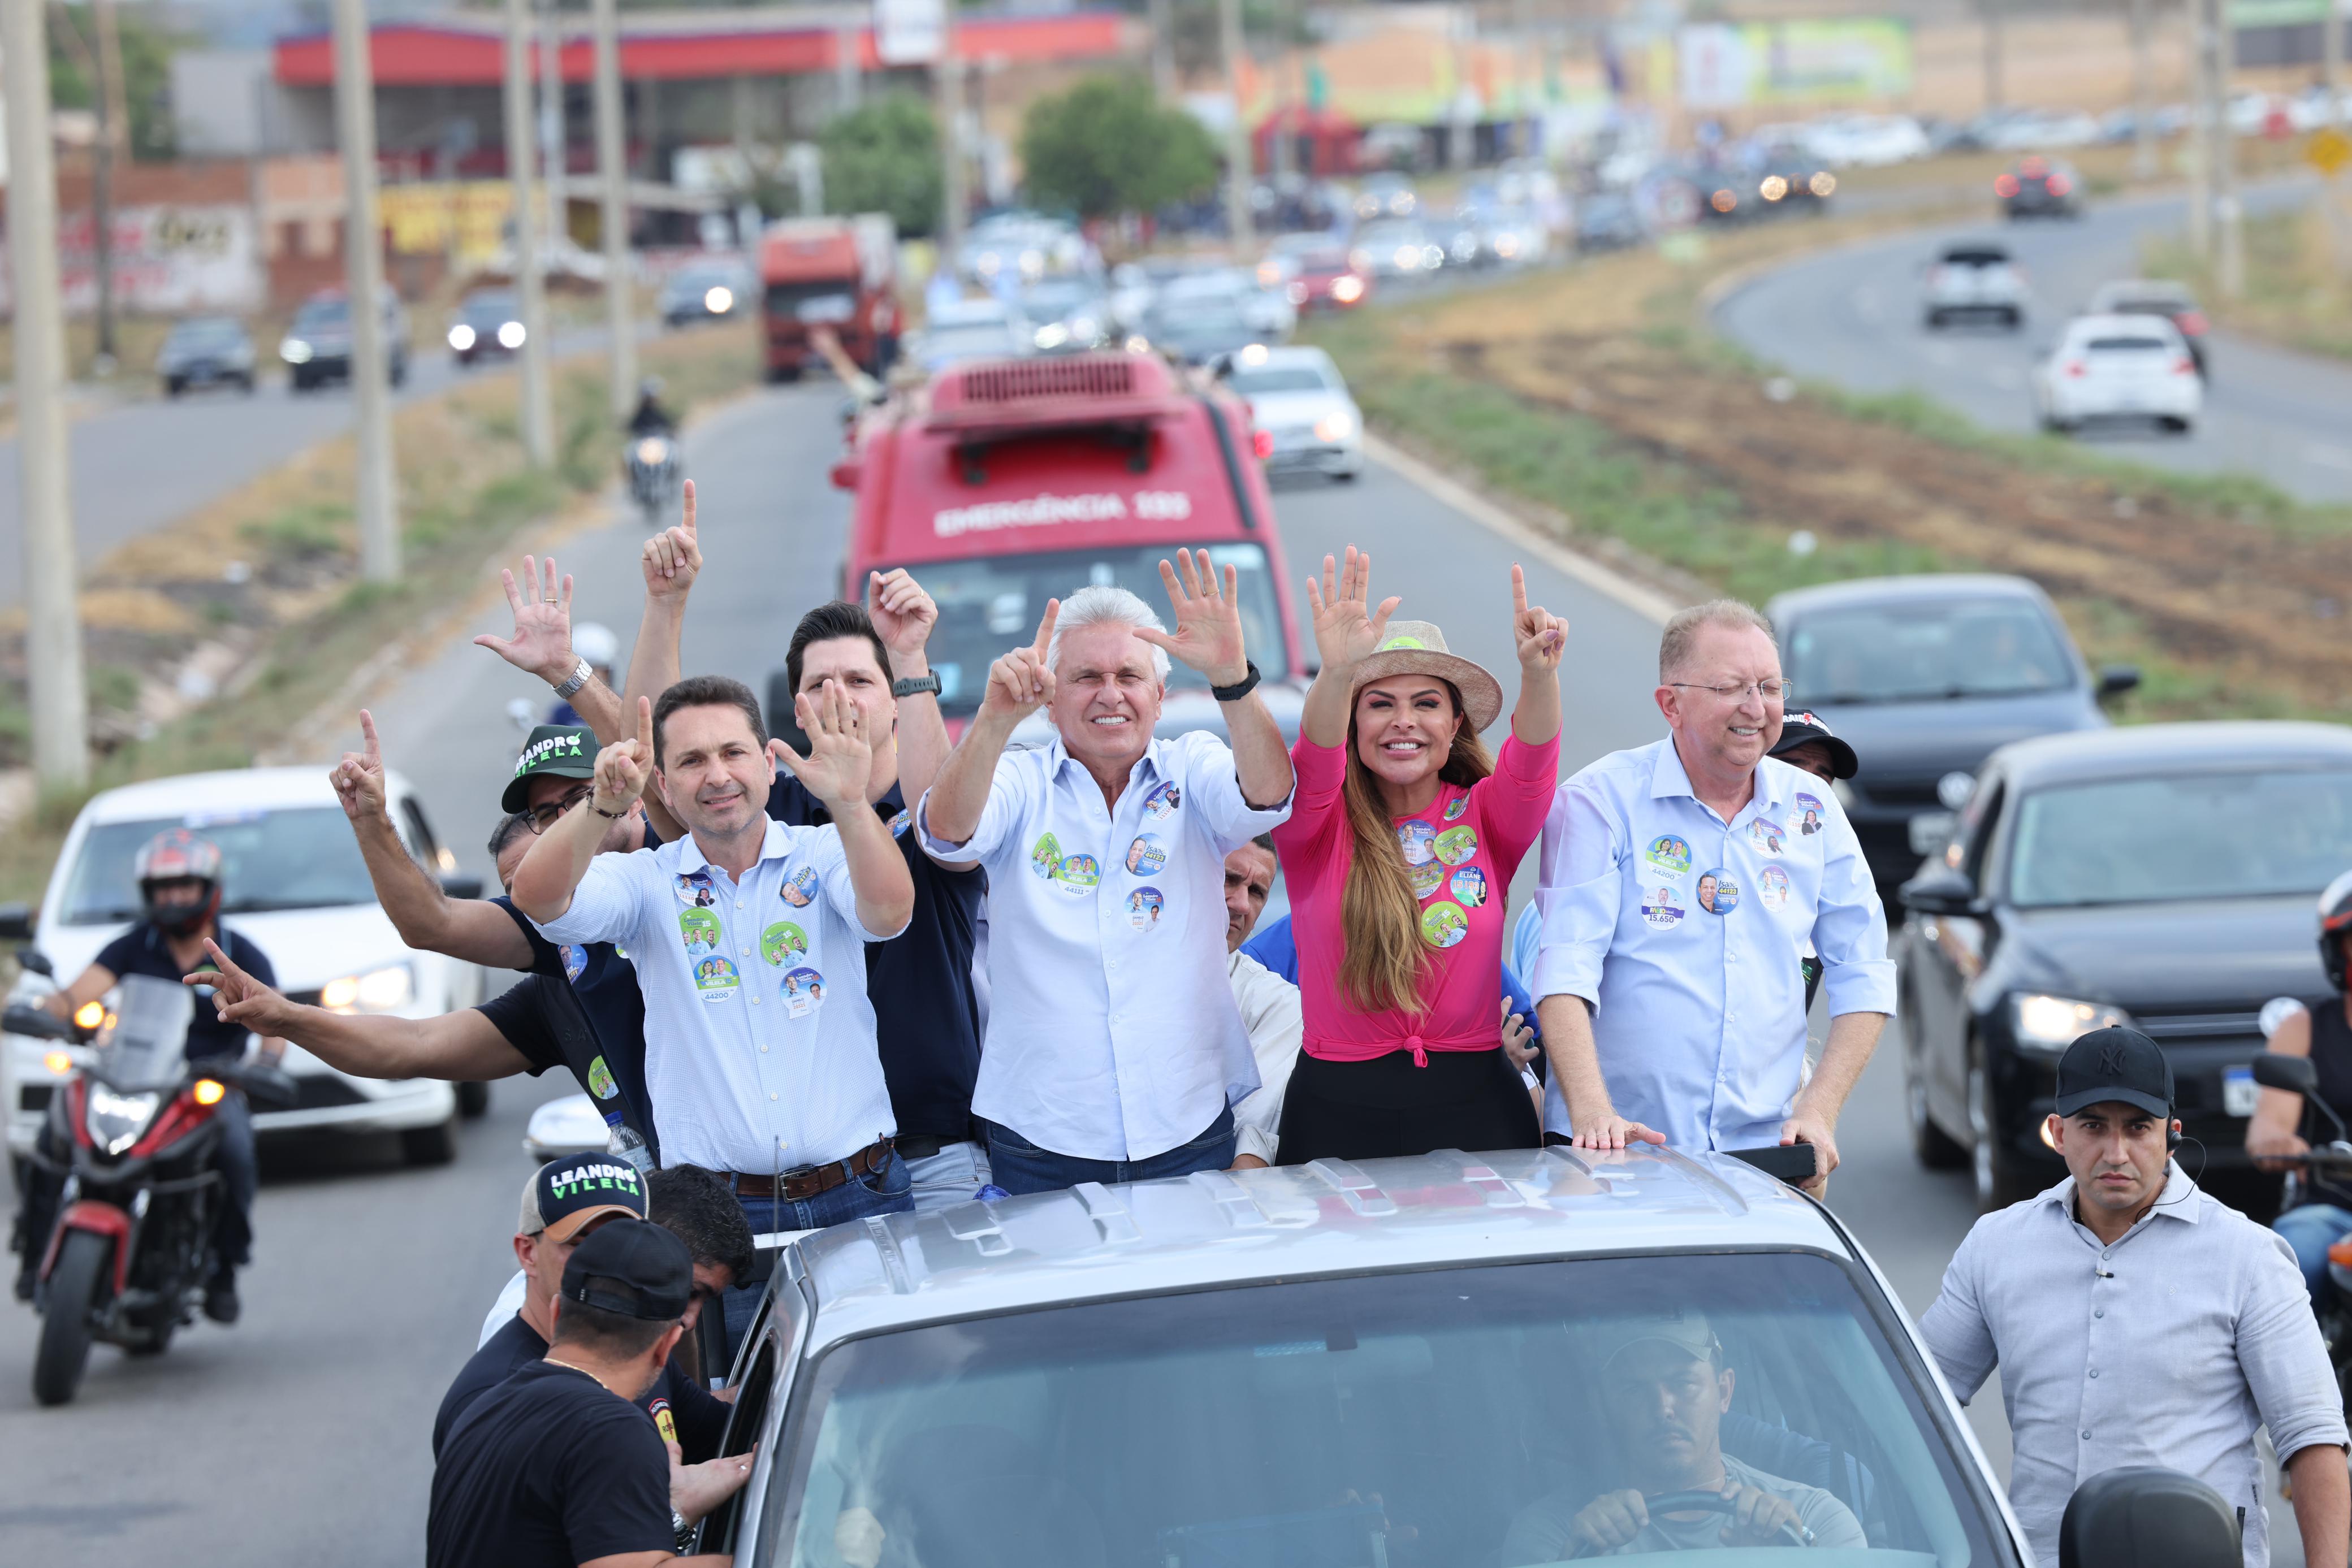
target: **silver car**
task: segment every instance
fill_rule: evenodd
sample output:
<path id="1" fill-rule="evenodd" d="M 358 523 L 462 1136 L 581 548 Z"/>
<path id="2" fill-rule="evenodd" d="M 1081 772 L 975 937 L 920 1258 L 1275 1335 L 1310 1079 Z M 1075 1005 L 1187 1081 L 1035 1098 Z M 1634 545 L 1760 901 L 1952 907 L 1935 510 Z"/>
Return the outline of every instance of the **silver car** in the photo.
<path id="1" fill-rule="evenodd" d="M 256 351 L 250 334 L 239 320 L 226 316 L 183 319 L 173 326 L 157 355 L 156 374 L 167 395 L 174 398 L 193 388 L 232 385 L 249 394 L 255 390 Z"/>
<path id="2" fill-rule="evenodd" d="M 2025 277 L 2004 246 L 1974 242 L 1947 246 L 1925 269 L 1922 287 L 1922 321 L 1931 330 L 1959 321 L 1989 321 L 2014 329 L 2022 324 L 2027 303 Z"/>
<path id="3" fill-rule="evenodd" d="M 704 1524 L 699 1548 L 753 1564 L 1274 1565 L 1409 1563 L 1486 1568 L 1568 1558 L 1567 1521 L 1633 1475 L 1682 1504 L 1651 1548 L 1703 1565 L 1755 1560 L 1722 1550 L 1725 1469 L 1796 1500 L 1809 1538 L 1843 1568 L 2019 1568 L 2032 1562 L 1982 1452 L 1883 1275 L 1830 1213 L 1730 1156 L 1645 1150 L 1582 1155 L 1560 1148 L 1216 1173 L 962 1205 L 772 1239 L 771 1286 L 740 1354 L 730 1451 L 757 1440 L 749 1486 Z"/>

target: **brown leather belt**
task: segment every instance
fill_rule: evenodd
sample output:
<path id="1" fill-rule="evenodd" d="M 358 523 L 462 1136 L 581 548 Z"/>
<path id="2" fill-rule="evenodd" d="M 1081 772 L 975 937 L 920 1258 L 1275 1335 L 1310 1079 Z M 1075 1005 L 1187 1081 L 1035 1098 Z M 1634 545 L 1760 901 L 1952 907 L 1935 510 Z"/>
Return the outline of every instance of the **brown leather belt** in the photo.
<path id="1" fill-rule="evenodd" d="M 840 1161 L 771 1175 L 730 1174 L 727 1178 L 731 1190 L 740 1197 L 768 1198 L 800 1202 L 827 1192 L 882 1167 L 894 1149 L 894 1138 L 885 1137 Z"/>

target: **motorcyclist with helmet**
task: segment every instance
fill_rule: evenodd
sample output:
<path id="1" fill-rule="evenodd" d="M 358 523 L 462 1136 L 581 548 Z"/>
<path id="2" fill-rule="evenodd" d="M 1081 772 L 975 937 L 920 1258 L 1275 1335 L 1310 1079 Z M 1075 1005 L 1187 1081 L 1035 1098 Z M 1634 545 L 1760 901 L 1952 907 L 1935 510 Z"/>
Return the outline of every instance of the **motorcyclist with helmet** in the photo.
<path id="1" fill-rule="evenodd" d="M 209 936 L 246 970 L 274 984 L 274 968 L 256 943 L 221 924 L 223 857 L 217 844 L 184 827 L 161 831 L 140 850 L 132 864 L 144 917 L 108 945 L 70 985 L 43 999 L 47 1009 L 68 1020 L 129 975 L 144 975 L 177 983 L 184 976 L 218 969 L 204 946 Z M 219 1213 L 204 1306 L 207 1316 L 224 1324 L 236 1322 L 240 1310 L 234 1275 L 249 1259 L 257 1166 L 250 1113 L 243 1095 L 232 1088 L 215 1110 L 223 1132 L 214 1158 L 227 1195 Z M 29 1301 L 55 1219 L 61 1182 L 55 1171 L 37 1162 L 28 1173 L 16 1229 L 21 1258 L 15 1291 L 19 1300 Z M 219 1019 L 201 988 L 184 1046 L 188 1059 L 243 1055 L 247 1030 Z M 55 1148 L 46 1124 L 36 1147 L 44 1159 L 59 1160 L 69 1151 Z M 274 1064 L 285 1051 L 283 1040 L 261 1040 L 260 1056 Z"/>
<path id="2" fill-rule="evenodd" d="M 627 432 L 634 437 L 675 434 L 676 422 L 659 401 L 664 384 L 658 377 L 647 377 L 640 382 L 638 402 L 627 424 Z"/>
<path id="3" fill-rule="evenodd" d="M 2335 995 L 2315 1011 L 2297 1010 L 2281 1021 L 2267 1046 L 2273 1053 L 2310 1058 L 2316 1071 L 2319 1097 L 2339 1115 L 2352 1121 L 2352 996 L 2347 996 L 2347 941 L 2352 938 L 2352 871 L 2346 872 L 2322 893 L 2316 914 L 2321 960 Z M 2326 1283 L 2329 1246 L 2352 1234 L 2352 1190 L 2328 1185 L 2316 1171 L 2305 1171 L 2304 1201 L 2278 1216 L 2273 1226 L 2292 1245 L 2315 1303 Z M 2245 1148 L 2260 1167 L 2269 1170 L 2298 1169 L 2287 1157 L 2308 1154 L 2310 1146 L 2301 1131 L 2305 1112 L 2304 1096 L 2264 1086 L 2247 1130 Z"/>

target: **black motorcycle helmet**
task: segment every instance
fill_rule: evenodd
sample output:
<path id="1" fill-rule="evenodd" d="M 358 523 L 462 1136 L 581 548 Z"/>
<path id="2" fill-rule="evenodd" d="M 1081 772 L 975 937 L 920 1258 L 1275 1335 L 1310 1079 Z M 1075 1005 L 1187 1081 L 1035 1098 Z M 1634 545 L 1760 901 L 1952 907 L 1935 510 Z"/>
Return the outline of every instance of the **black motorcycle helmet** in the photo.
<path id="1" fill-rule="evenodd" d="M 2321 894 L 2317 905 L 2317 939 L 2323 966 L 2332 988 L 2339 993 L 2347 990 L 2347 965 L 2343 938 L 2352 928 L 2352 871 L 2348 871 L 2334 880 Z"/>

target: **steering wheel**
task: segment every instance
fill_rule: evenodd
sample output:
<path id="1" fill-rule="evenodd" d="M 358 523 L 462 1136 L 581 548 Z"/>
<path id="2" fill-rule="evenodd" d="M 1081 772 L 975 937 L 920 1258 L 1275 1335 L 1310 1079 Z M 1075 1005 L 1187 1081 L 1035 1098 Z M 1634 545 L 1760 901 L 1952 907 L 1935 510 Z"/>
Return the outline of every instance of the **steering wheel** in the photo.
<path id="1" fill-rule="evenodd" d="M 1738 1504 L 1731 1495 L 1701 1490 L 1661 1493 L 1644 1499 L 1645 1508 L 1652 1518 L 1664 1514 L 1708 1512 L 1732 1516 Z M 1811 1532 L 1800 1525 L 1783 1524 L 1777 1533 L 1793 1546 L 1803 1547 L 1811 1544 Z M 1571 1561 L 1592 1555 L 1597 1549 L 1587 1542 L 1580 1542 L 1571 1555 Z"/>

